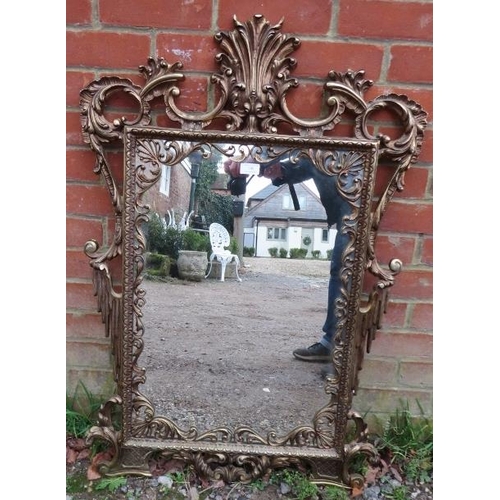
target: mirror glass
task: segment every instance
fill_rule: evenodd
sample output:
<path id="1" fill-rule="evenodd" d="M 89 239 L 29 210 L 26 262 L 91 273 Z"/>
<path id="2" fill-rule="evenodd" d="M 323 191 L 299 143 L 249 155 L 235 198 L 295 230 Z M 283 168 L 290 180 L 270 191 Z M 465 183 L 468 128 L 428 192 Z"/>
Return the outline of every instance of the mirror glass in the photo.
<path id="1" fill-rule="evenodd" d="M 145 370 L 145 383 L 138 389 L 152 404 L 156 415 L 165 416 L 183 430 L 194 428 L 202 432 L 224 427 L 232 429 L 248 427 L 263 436 L 283 436 L 299 426 L 312 425 L 316 412 L 329 404 L 331 391 L 326 391 L 324 370 L 335 365 L 304 362 L 293 358 L 292 351 L 299 347 L 306 347 L 319 340 L 327 309 L 330 263 L 329 259 L 274 259 L 274 265 L 263 265 L 269 259 L 247 258 L 240 270 L 241 282 L 229 274 L 223 282 L 218 279 L 187 281 L 174 278 L 156 279 L 145 273 L 145 258 L 150 248 L 148 221 L 157 216 L 166 225 L 170 223 L 165 207 L 168 180 L 176 168 L 185 168 L 189 171 L 205 161 L 215 161 L 221 166 L 230 161 L 265 176 L 279 164 L 282 177 L 275 178 L 274 185 L 293 184 L 312 179 L 325 208 L 324 221 L 315 224 L 330 246 L 341 245 L 341 273 L 345 276 L 335 304 L 335 314 L 339 317 L 338 336 L 344 358 L 350 354 L 345 342 L 355 326 L 356 316 L 345 311 L 358 309 L 366 227 L 374 159 L 374 145 L 367 141 L 347 144 L 340 141 L 276 137 L 233 134 L 222 139 L 216 134 L 137 128 L 126 134 L 127 156 L 125 190 L 124 262 L 134 270 L 133 280 L 125 281 L 125 298 L 133 301 L 133 324 L 138 324 L 143 344 L 138 353 L 138 367 Z M 288 185 L 283 185 L 284 192 L 289 196 Z M 295 231 L 292 223 L 285 230 Z M 340 387 L 340 376 L 333 383 Z"/>
<path id="2" fill-rule="evenodd" d="M 147 378 L 143 393 L 153 402 L 157 413 L 170 416 L 181 428 L 196 427 L 202 431 L 224 426 L 234 428 L 247 425 L 265 435 L 273 429 L 283 435 L 295 427 L 311 422 L 316 411 L 328 402 L 318 364 L 301 362 L 293 358 L 292 351 L 298 347 L 311 344 L 321 327 L 325 317 L 328 280 L 328 265 L 314 267 L 321 272 L 286 275 L 272 269 L 259 270 L 258 261 L 241 272 L 242 283 L 227 277 L 224 282 L 212 278 L 200 283 L 173 279 L 169 282 L 145 280 L 142 285 L 146 292 L 144 309 L 145 345 L 141 366 L 145 367 Z"/>

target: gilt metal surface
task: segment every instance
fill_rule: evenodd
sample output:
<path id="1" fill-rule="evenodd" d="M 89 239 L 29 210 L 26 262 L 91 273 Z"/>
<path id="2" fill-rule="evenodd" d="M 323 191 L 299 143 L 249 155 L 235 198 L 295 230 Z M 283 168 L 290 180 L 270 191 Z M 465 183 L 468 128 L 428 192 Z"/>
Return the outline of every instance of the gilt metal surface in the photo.
<path id="1" fill-rule="evenodd" d="M 365 352 L 369 349 L 388 301 L 388 292 L 401 268 L 401 262 L 395 258 L 386 269 L 376 260 L 375 243 L 380 222 L 394 193 L 403 190 L 405 173 L 419 156 L 427 117 L 421 106 L 404 95 L 388 94 L 366 103 L 364 93 L 373 83 L 365 79 L 363 71 L 330 72 L 324 84 L 326 116 L 308 120 L 296 116 L 290 111 L 287 100 L 289 90 L 299 84 L 290 74 L 297 62 L 291 55 L 300 45 L 298 38 L 281 33 L 282 22 L 272 25 L 262 16 L 257 15 L 243 24 L 234 18 L 234 30 L 216 33 L 215 40 L 222 51 L 215 57 L 220 69 L 211 79 L 220 97 L 211 110 L 196 113 L 180 109 L 177 100 L 181 92 L 179 84 L 185 77 L 179 62 L 171 64 L 160 58 L 150 58 L 139 70 L 146 81 L 141 87 L 124 78 L 109 75 L 92 82 L 80 92 L 81 120 L 84 139 L 96 155 L 95 172 L 103 178 L 110 195 L 116 221 L 113 243 L 103 250 L 94 239 L 84 246 L 94 273 L 95 292 L 107 335 L 111 339 L 117 393 L 102 408 L 98 425 L 91 430 L 89 439 L 103 439 L 111 444 L 115 452 L 112 461 L 102 464 L 102 472 L 112 475 L 121 473 L 148 474 L 147 459 L 155 453 L 184 460 L 206 477 L 237 481 L 251 481 L 274 468 L 301 464 L 309 468 L 317 482 L 340 482 L 352 486 L 359 484 L 360 478 L 350 470 L 352 462 L 360 453 L 373 458 L 377 452 L 366 441 L 366 424 L 351 409 Z M 351 243 L 354 250 L 363 250 L 352 260 L 355 290 L 349 296 L 360 295 L 363 271 L 361 265 L 378 280 L 371 294 L 363 304 L 346 300 L 345 319 L 353 328 L 343 330 L 345 336 L 333 354 L 334 374 L 326 380 L 325 391 L 332 397 L 327 406 L 318 410 L 312 423 L 293 430 L 285 436 L 261 436 L 251 428 L 236 429 L 220 428 L 200 435 L 196 429 L 181 429 L 165 416 L 155 416 L 154 404 L 141 394 L 140 387 L 145 381 L 145 374 L 139 363 L 144 341 L 141 309 L 143 302 L 140 285 L 144 248 L 140 227 L 146 216 L 139 211 L 140 196 L 159 176 L 158 163 L 153 159 L 157 146 L 154 135 L 163 133 L 152 126 L 151 100 L 162 98 L 166 115 L 180 127 L 178 131 L 169 130 L 169 140 L 177 143 L 179 150 L 163 164 L 172 164 L 190 152 L 182 149 L 187 141 L 210 145 L 220 142 L 283 144 L 307 150 L 331 142 L 325 135 L 341 121 L 347 111 L 354 116 L 354 137 L 343 139 L 346 148 L 354 151 L 361 146 L 373 149 L 369 161 L 362 164 L 366 175 L 372 176 L 378 159 L 387 159 L 395 169 L 382 194 L 365 219 L 366 227 L 357 227 Z M 108 150 L 123 146 L 129 168 L 133 157 L 141 157 L 147 171 L 142 177 L 128 176 L 123 187 L 117 183 L 109 167 Z M 393 140 L 385 135 L 372 135 L 369 127 L 371 115 L 380 110 L 389 110 L 399 118 L 402 133 Z M 131 96 L 139 108 L 135 118 L 108 119 L 104 112 L 110 96 L 119 91 Z M 118 292 L 109 272 L 109 262 L 122 254 L 124 259 L 123 293 Z M 329 175 L 339 175 L 324 160 L 315 157 L 315 165 Z M 353 441 L 345 443 L 348 422 L 354 422 L 356 432 Z M 120 429 L 116 428 L 111 414 L 118 411 L 122 416 Z M 282 125 L 297 135 L 280 136 Z M 371 199 L 364 199 L 357 207 L 369 207 Z M 138 144 L 141 134 L 145 134 L 142 144 Z"/>

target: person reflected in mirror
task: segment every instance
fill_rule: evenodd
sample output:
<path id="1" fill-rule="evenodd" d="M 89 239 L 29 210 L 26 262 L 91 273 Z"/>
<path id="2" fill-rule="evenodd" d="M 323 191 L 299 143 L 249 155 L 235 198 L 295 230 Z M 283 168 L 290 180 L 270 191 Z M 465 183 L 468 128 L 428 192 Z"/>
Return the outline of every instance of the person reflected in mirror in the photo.
<path id="1" fill-rule="evenodd" d="M 317 341 L 308 347 L 303 348 L 299 348 L 293 351 L 293 356 L 297 359 L 304 361 L 317 362 L 327 362 L 331 361 L 331 354 L 334 343 L 334 336 L 337 328 L 338 316 L 336 305 L 340 298 L 341 294 L 341 285 L 340 273 L 342 266 L 342 254 L 345 247 L 349 240 L 349 236 L 341 231 L 341 225 L 337 225 L 338 228 L 330 264 L 330 274 L 328 287 L 327 310 L 327 315 L 322 330 L 323 333 Z"/>
<path id="2" fill-rule="evenodd" d="M 291 162 L 287 159 L 282 159 L 278 162 L 274 161 L 261 166 L 261 175 L 272 180 L 273 184 L 277 186 L 288 183 L 293 198 L 293 184 L 299 183 L 312 178 L 316 186 L 327 215 L 327 221 L 328 227 L 336 226 L 337 232 L 331 257 L 327 304 L 327 315 L 318 341 L 307 347 L 295 349 L 292 354 L 295 358 L 303 361 L 316 362 L 331 362 L 331 354 L 340 313 L 338 312 L 337 305 L 341 297 L 341 283 L 342 256 L 350 237 L 343 229 L 342 219 L 350 214 L 352 209 L 347 201 L 340 196 L 332 196 L 332 193 L 337 193 L 336 179 L 319 171 L 309 159 L 302 157 L 297 161 Z"/>

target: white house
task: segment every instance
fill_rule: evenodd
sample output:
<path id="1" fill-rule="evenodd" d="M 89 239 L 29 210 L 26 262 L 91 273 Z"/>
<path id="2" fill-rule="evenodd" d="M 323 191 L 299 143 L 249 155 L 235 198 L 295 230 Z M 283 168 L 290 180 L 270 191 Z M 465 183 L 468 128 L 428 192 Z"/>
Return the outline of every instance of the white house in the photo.
<path id="1" fill-rule="evenodd" d="M 295 210 L 291 194 L 287 184 L 277 187 L 271 184 L 249 198 L 244 216 L 244 247 L 253 247 L 255 257 L 270 257 L 268 249 L 273 247 L 286 249 L 288 253 L 293 248 L 304 248 L 308 250 L 306 257 L 311 259 L 313 251 L 320 251 L 319 258 L 327 258 L 327 251 L 333 249 L 336 233 L 336 228 L 328 228 L 325 210 L 318 196 L 304 183 L 294 185 L 300 208 Z"/>

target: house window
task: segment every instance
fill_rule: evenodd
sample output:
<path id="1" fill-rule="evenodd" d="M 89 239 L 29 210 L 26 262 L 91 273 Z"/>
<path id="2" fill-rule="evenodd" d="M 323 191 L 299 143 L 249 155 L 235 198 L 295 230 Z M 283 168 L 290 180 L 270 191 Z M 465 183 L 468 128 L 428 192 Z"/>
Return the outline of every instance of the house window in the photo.
<path id="1" fill-rule="evenodd" d="M 160 192 L 165 195 L 169 197 L 170 184 L 171 170 L 171 166 L 163 165 L 162 164 L 162 169 L 160 183 Z"/>
<path id="2" fill-rule="evenodd" d="M 285 210 L 294 210 L 294 208 L 293 201 L 290 194 L 285 194 L 283 195 L 282 204 L 282 208 Z M 298 199 L 301 211 L 302 210 L 306 208 L 306 200 L 305 196 L 299 196 Z"/>
<path id="3" fill-rule="evenodd" d="M 322 232 L 322 242 L 326 242 L 326 244 L 329 240 L 329 230 L 327 229 L 323 229 Z"/>
<path id="4" fill-rule="evenodd" d="M 282 240 L 286 241 L 286 228 L 268 228 L 267 231 L 267 239 L 270 240 Z"/>

